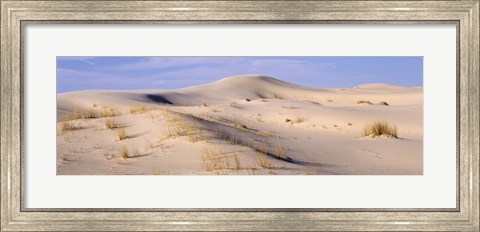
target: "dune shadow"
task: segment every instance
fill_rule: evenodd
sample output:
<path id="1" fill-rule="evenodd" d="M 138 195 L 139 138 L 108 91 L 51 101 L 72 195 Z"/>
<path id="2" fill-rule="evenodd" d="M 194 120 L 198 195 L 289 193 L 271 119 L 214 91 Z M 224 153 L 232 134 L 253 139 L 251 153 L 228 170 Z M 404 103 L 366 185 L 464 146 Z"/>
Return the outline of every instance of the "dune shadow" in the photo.
<path id="1" fill-rule="evenodd" d="M 157 103 L 173 105 L 173 103 L 164 97 L 160 95 L 148 94 L 146 94 L 145 97 L 149 100 L 155 103 Z"/>

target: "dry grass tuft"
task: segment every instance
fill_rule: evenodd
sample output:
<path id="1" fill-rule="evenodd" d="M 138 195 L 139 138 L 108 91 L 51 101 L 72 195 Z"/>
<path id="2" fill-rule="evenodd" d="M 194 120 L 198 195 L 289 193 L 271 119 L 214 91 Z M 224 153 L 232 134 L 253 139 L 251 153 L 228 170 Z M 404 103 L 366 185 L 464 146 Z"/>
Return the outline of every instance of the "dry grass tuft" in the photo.
<path id="1" fill-rule="evenodd" d="M 284 122 L 290 123 L 288 122 L 292 122 L 292 120 L 288 118 L 284 120 L 286 121 Z"/>
<path id="2" fill-rule="evenodd" d="M 230 163 L 227 157 L 221 155 L 220 152 L 215 151 L 211 149 L 205 148 L 202 153 L 202 165 L 204 170 L 207 171 L 215 171 L 227 169 L 230 169 Z"/>
<path id="3" fill-rule="evenodd" d="M 285 159 L 287 158 L 286 154 L 285 149 L 280 146 L 281 145 L 276 145 L 275 148 L 275 156 L 279 157 L 280 158 Z"/>
<path id="4" fill-rule="evenodd" d="M 129 154 L 129 150 L 128 149 L 124 144 L 121 148 L 120 154 L 121 152 L 121 156 L 123 159 L 127 159 L 130 158 Z"/>
<path id="5" fill-rule="evenodd" d="M 136 106 L 130 107 L 129 112 L 131 114 L 139 114 L 144 113 L 148 110 L 147 109 L 145 105 L 138 105 L 140 106 Z"/>
<path id="6" fill-rule="evenodd" d="M 245 101 L 250 102 L 251 100 L 252 99 L 246 98 L 245 97 Z"/>
<path id="7" fill-rule="evenodd" d="M 257 157 L 257 163 L 260 167 L 268 169 L 273 168 L 273 164 L 268 158 L 266 153 L 259 153 Z"/>
<path id="8" fill-rule="evenodd" d="M 307 119 L 304 117 L 299 117 L 301 116 L 297 117 L 295 120 L 295 123 L 302 123 Z"/>
<path id="9" fill-rule="evenodd" d="M 360 100 L 355 103 L 357 104 L 361 104 L 372 105 L 372 102 L 367 100 Z"/>
<path id="10" fill-rule="evenodd" d="M 201 126 L 197 123 L 190 123 L 185 119 L 179 116 L 173 114 L 168 111 L 163 111 L 163 115 L 167 123 L 167 136 L 170 138 L 175 138 L 181 136 L 187 136 L 190 142 L 195 142 L 204 140 L 208 140 L 208 135 Z M 198 120 L 203 120 L 198 117 L 193 117 Z"/>
<path id="11" fill-rule="evenodd" d="M 377 122 L 379 121 L 371 123 L 365 125 L 362 134 L 364 136 L 370 136 L 377 137 L 383 135 L 392 136 L 390 137 L 398 138 L 398 130 L 396 126 L 392 126 L 390 125 L 386 122 Z"/>
<path id="12" fill-rule="evenodd" d="M 60 131 L 63 133 L 67 131 L 70 131 L 78 129 L 82 128 L 78 125 L 72 122 L 67 121 L 63 121 L 60 126 Z"/>
<path id="13" fill-rule="evenodd" d="M 100 113 L 100 117 L 106 118 L 107 117 L 115 117 L 121 114 L 116 110 L 112 108 L 103 108 L 101 112 Z"/>
<path id="14" fill-rule="evenodd" d="M 94 109 L 90 109 L 85 112 L 84 113 L 84 117 L 85 119 L 98 118 L 99 116 L 98 112 Z"/>
<path id="15" fill-rule="evenodd" d="M 124 129 L 121 129 L 117 131 L 117 138 L 119 141 L 127 139 L 127 137 L 126 133 Z"/>
<path id="16" fill-rule="evenodd" d="M 105 122 L 105 128 L 107 129 L 111 129 L 118 128 L 118 125 L 115 120 L 111 119 L 107 119 Z"/>

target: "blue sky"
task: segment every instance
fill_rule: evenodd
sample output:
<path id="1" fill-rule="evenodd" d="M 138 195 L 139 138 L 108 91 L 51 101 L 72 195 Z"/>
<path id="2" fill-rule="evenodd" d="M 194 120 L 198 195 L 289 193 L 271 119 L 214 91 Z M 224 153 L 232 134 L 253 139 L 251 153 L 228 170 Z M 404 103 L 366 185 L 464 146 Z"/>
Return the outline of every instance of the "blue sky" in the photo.
<path id="1" fill-rule="evenodd" d="M 384 83 L 403 86 L 423 86 L 423 57 L 418 57 L 57 57 L 57 93 L 90 89 L 107 89 L 114 90 L 137 89 L 173 89 L 208 83 L 230 76 L 250 74 L 260 74 L 274 77 L 281 80 L 305 86 L 327 88 L 350 87 L 371 83 Z"/>

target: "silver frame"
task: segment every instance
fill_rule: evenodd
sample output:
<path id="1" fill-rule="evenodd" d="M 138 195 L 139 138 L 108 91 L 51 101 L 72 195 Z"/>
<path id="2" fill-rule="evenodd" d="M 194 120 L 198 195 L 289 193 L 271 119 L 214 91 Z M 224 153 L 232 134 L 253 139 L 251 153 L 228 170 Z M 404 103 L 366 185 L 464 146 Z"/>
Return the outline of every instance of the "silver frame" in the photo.
<path id="1" fill-rule="evenodd" d="M 1 231 L 68 231 L 197 230 L 232 231 L 236 230 L 267 231 L 315 231 L 350 230 L 354 231 L 375 230 L 392 230 L 479 231 L 479 83 L 479 0 L 470 1 L 266 1 L 54 1 L 1 1 L 1 74 L 0 82 L 1 144 L 0 148 L 1 168 Z M 452 23 L 457 25 L 457 192 L 457 207 L 452 209 L 37 209 L 25 208 L 23 204 L 23 63 L 23 27 L 32 23 L 183 23 L 195 24 L 216 23 L 314 23 L 387 24 Z"/>

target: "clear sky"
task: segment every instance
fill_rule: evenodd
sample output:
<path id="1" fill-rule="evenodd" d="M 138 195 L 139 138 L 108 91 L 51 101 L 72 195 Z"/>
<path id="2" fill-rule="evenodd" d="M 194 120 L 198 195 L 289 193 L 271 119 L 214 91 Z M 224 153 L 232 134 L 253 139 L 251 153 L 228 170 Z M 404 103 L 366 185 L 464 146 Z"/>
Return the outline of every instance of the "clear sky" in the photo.
<path id="1" fill-rule="evenodd" d="M 260 74 L 269 76 L 292 83 L 312 87 L 334 88 L 339 87 L 351 87 L 371 83 L 384 83 L 403 86 L 423 86 L 423 57 L 57 57 L 57 93 L 90 89 L 107 89 L 114 90 L 137 89 L 173 89 L 208 83 L 230 76 L 250 74 Z"/>

